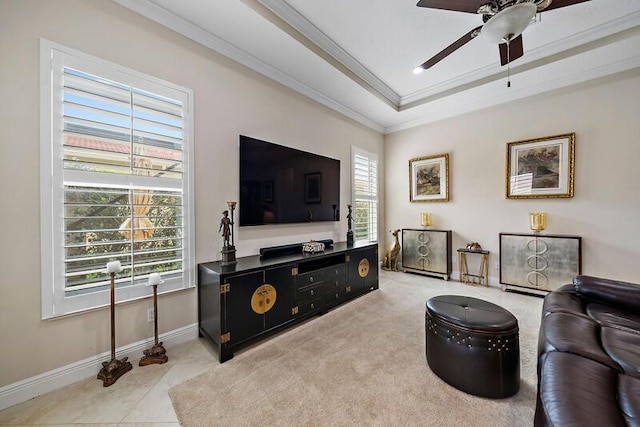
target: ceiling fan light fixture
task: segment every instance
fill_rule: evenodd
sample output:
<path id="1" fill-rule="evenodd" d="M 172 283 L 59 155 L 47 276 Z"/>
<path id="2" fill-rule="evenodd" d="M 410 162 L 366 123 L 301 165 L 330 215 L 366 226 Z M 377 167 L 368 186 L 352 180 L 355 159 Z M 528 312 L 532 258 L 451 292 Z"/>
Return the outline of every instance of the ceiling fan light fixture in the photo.
<path id="1" fill-rule="evenodd" d="M 552 2 L 552 0 L 536 0 L 535 2 L 537 9 L 538 12 L 540 12 L 547 8 Z"/>
<path id="2" fill-rule="evenodd" d="M 413 73 L 417 75 L 417 74 L 421 74 L 421 73 L 426 70 L 421 66 L 418 66 L 413 69 Z"/>
<path id="3" fill-rule="evenodd" d="M 537 8 L 534 3 L 526 2 L 508 7 L 501 11 L 486 22 L 481 31 L 481 35 L 491 43 L 497 44 L 512 40 L 518 36 L 526 29 L 537 12 Z"/>

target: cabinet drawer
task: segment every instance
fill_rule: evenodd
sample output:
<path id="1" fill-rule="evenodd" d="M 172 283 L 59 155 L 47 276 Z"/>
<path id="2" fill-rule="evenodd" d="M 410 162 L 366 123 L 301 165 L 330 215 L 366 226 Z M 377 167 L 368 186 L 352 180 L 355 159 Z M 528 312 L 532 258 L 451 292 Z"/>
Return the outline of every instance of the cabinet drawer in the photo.
<path id="1" fill-rule="evenodd" d="M 296 279 L 296 283 L 299 289 L 300 288 L 318 283 L 324 281 L 325 271 L 323 270 L 317 270 L 311 272 L 298 275 Z"/>
<path id="2" fill-rule="evenodd" d="M 322 297 L 313 300 L 304 302 L 298 305 L 299 309 L 298 314 L 302 315 L 314 312 L 323 309 L 324 303 Z"/>
<path id="3" fill-rule="evenodd" d="M 323 287 L 323 283 L 319 283 L 304 287 L 298 289 L 297 296 L 297 302 L 303 301 L 307 301 L 321 297 L 324 292 Z"/>
<path id="4" fill-rule="evenodd" d="M 334 281 L 338 278 L 341 282 L 346 279 L 346 263 L 326 268 L 324 272 L 325 274 L 325 281 Z"/>
<path id="5" fill-rule="evenodd" d="M 351 287 L 347 283 L 346 278 L 337 278 L 330 282 L 324 282 L 324 288 L 327 293 L 333 292 L 337 292 L 346 293 L 350 292 Z"/>
<path id="6" fill-rule="evenodd" d="M 343 287 L 341 288 L 333 289 L 327 292 L 325 297 L 325 301 L 327 305 L 331 306 L 342 302 L 346 299 L 346 295 L 345 288 Z"/>
<path id="7" fill-rule="evenodd" d="M 342 276 L 333 277 L 331 278 L 327 278 L 324 283 L 327 291 L 328 291 L 335 288 L 340 288 L 344 289 L 344 288 L 347 284 L 347 279 L 346 275 L 342 275 Z"/>

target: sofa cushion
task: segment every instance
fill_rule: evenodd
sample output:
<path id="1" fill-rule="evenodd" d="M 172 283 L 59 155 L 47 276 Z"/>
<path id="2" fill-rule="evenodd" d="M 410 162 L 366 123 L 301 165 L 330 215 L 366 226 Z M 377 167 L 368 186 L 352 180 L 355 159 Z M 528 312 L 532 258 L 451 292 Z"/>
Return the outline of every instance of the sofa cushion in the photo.
<path id="1" fill-rule="evenodd" d="M 622 410 L 629 426 L 636 426 L 640 425 L 640 379 L 621 374 L 619 377 L 618 386 L 619 403 Z"/>
<path id="2" fill-rule="evenodd" d="M 573 283 L 575 290 L 586 298 L 600 301 L 607 304 L 637 311 L 640 310 L 640 285 L 608 279 L 580 275 L 575 277 Z"/>
<path id="3" fill-rule="evenodd" d="M 592 359 L 601 363 L 615 370 L 621 371 L 622 370 L 609 356 L 602 348 L 600 342 L 600 327 L 597 322 L 585 315 L 582 316 L 563 312 L 556 312 L 549 314 L 542 319 L 541 330 L 541 340 L 539 349 L 540 353 L 552 351 L 568 352 Z"/>
<path id="4" fill-rule="evenodd" d="M 545 297 L 542 310 L 543 316 L 551 312 L 566 312 L 580 314 L 585 314 L 585 304 L 583 299 L 575 292 L 571 291 L 572 292 L 552 292 Z"/>
<path id="5" fill-rule="evenodd" d="M 613 360 L 624 370 L 625 374 L 638 378 L 640 378 L 640 331 L 630 331 L 622 329 L 607 327 L 603 327 L 601 333 L 602 345 L 605 351 L 609 356 Z"/>
<path id="6" fill-rule="evenodd" d="M 617 327 L 634 331 L 640 331 L 640 315 L 634 314 L 630 311 L 598 303 L 589 303 L 586 307 L 587 314 L 603 326 Z"/>
<path id="7" fill-rule="evenodd" d="M 558 352 L 549 352 L 540 359 L 540 380 L 539 399 L 547 419 L 545 424 L 557 426 L 625 426 L 626 424 L 616 397 L 618 392 L 618 372 L 592 360 L 574 354 Z"/>

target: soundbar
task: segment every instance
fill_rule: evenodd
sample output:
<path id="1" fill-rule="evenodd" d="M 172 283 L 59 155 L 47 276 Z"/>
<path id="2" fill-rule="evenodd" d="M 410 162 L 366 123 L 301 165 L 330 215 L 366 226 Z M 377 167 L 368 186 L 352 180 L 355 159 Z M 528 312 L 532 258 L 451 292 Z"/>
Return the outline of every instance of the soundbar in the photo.
<path id="1" fill-rule="evenodd" d="M 296 243 L 298 244 L 293 244 L 277 246 L 261 248 L 259 251 L 261 257 L 266 258 L 295 254 L 300 254 L 302 250 L 303 243 Z M 332 239 L 328 239 L 324 240 L 317 240 L 322 243 L 327 247 L 331 247 L 334 243 Z"/>

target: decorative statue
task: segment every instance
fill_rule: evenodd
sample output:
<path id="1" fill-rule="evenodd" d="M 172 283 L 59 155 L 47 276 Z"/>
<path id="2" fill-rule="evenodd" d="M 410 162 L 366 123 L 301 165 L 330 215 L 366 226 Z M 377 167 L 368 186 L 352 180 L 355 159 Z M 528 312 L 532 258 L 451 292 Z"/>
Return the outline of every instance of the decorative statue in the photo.
<path id="1" fill-rule="evenodd" d="M 400 250 L 401 248 L 399 243 L 398 234 L 401 231 L 398 229 L 394 231 L 390 231 L 395 238 L 395 242 L 387 251 L 383 259 L 382 265 L 382 269 L 386 270 L 397 271 L 397 266 Z"/>
<path id="2" fill-rule="evenodd" d="M 232 222 L 228 215 L 229 215 L 229 210 L 222 211 L 223 217 L 220 222 L 220 226 L 218 232 L 222 231 L 222 235 L 224 240 L 224 247 L 229 247 L 229 241 L 231 232 L 231 228 Z"/>
<path id="3" fill-rule="evenodd" d="M 234 212 L 237 202 L 233 201 L 227 202 L 229 210 L 222 211 L 223 217 L 220 222 L 220 226 L 218 232 L 222 231 L 222 234 L 224 241 L 223 247 L 221 252 L 222 256 L 222 266 L 228 266 L 236 263 L 236 250 L 234 240 L 233 226 L 234 224 Z"/>
<path id="4" fill-rule="evenodd" d="M 478 242 L 469 242 L 468 244 L 467 242 L 466 249 L 475 252 L 482 251 L 482 247 L 481 246 Z"/>
<path id="5" fill-rule="evenodd" d="M 347 206 L 348 210 L 347 219 L 348 224 L 347 239 L 347 245 L 350 246 L 354 244 L 354 237 L 352 229 L 352 205 L 348 204 Z"/>

